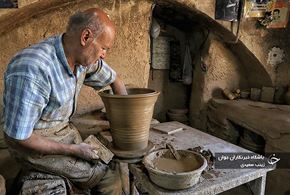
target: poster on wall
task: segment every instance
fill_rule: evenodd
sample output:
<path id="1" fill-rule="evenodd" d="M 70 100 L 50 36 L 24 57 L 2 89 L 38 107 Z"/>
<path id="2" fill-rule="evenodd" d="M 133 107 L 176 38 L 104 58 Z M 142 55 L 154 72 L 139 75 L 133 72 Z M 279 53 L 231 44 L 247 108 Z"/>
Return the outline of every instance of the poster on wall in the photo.
<path id="1" fill-rule="evenodd" d="M 17 8 L 18 6 L 18 0 L 0 0 L 0 8 Z"/>
<path id="2" fill-rule="evenodd" d="M 170 59 L 170 42 L 171 38 L 169 37 L 163 36 L 159 36 L 155 39 L 152 39 L 152 45 L 153 49 L 152 54 L 152 68 L 155 69 L 169 69 Z"/>
<path id="3" fill-rule="evenodd" d="M 251 17 L 263 17 L 265 14 L 267 10 L 267 5 L 269 1 L 270 0 L 245 0 L 244 11 L 244 17 L 248 18 Z"/>
<path id="4" fill-rule="evenodd" d="M 288 22 L 289 14 L 289 7 L 287 2 L 282 0 L 274 2 L 273 2 L 268 13 L 270 15 L 271 21 L 267 26 L 267 28 L 286 28 Z"/>
<path id="5" fill-rule="evenodd" d="M 216 0 L 215 13 L 215 19 L 223 20 L 228 21 L 237 21 L 238 17 L 239 7 L 239 0 Z"/>

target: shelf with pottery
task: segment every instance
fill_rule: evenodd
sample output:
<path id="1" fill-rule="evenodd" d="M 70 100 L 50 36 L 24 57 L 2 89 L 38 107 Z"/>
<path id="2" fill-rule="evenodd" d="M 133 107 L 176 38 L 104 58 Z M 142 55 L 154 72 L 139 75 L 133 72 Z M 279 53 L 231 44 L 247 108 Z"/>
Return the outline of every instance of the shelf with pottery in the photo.
<path id="1" fill-rule="evenodd" d="M 239 125 L 263 137 L 266 143 L 265 148 L 265 152 L 270 152 L 274 150 L 279 151 L 289 152 L 290 150 L 289 133 L 290 135 L 290 123 L 289 119 L 290 111 L 290 105 L 284 105 L 261 102 L 243 99 L 235 100 L 213 99 L 209 101 L 208 117 L 210 121 L 219 126 L 227 128 L 229 124 L 228 121 L 235 124 Z"/>

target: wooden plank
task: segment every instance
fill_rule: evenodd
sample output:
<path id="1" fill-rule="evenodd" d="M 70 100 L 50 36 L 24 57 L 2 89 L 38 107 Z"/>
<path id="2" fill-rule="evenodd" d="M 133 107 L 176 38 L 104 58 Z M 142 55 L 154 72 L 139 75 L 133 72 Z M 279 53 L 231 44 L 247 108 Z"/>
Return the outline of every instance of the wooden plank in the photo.
<path id="1" fill-rule="evenodd" d="M 184 129 L 179 125 L 182 124 L 176 121 L 172 121 L 170 122 L 166 122 L 157 124 L 152 127 L 152 129 L 156 130 L 162 133 L 168 134 L 168 135 L 182 131 Z"/>
<path id="2" fill-rule="evenodd" d="M 84 142 L 90 145 L 95 148 L 96 153 L 102 161 L 106 163 L 107 164 L 111 161 L 114 155 L 111 151 L 102 144 L 95 136 L 91 135 L 84 141 Z"/>
<path id="3" fill-rule="evenodd" d="M 49 1 L 40 1 L 26 6 L 22 8 L 15 9 L 15 11 L 8 13 L 2 17 L 0 19 L 0 27 L 1 25 L 0 31 L 0 35 L 7 33 L 12 30 L 23 24 L 24 22 L 29 20 L 42 14 L 45 14 L 60 8 L 63 7 L 67 6 L 70 4 L 75 4 L 83 2 L 87 3 L 88 1 L 82 0 L 51 0 Z M 91 0 L 88 2 L 94 2 L 95 1 Z"/>

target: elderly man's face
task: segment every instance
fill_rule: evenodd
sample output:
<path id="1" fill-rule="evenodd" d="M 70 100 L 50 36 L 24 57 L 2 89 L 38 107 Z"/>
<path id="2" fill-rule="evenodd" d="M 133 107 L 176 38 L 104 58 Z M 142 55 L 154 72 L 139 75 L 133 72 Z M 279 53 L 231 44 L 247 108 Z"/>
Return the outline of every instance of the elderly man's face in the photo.
<path id="1" fill-rule="evenodd" d="M 106 28 L 106 30 L 97 38 L 95 38 L 86 50 L 85 55 L 85 62 L 82 63 L 83 66 L 90 66 L 88 65 L 95 64 L 99 59 L 103 59 L 106 57 L 108 50 L 112 47 L 114 40 L 115 36 L 115 32 L 114 29 L 110 28 Z"/>

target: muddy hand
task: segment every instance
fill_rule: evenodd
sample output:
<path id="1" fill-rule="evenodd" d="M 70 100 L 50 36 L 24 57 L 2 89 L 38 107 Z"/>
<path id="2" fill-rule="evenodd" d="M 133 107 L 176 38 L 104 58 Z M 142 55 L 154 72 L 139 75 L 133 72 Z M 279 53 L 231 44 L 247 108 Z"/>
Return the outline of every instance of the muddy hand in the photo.
<path id="1" fill-rule="evenodd" d="M 77 155 L 81 158 L 85 159 L 86 160 L 94 160 L 99 159 L 98 152 L 96 149 L 91 146 L 85 143 L 82 143 L 77 145 L 79 150 L 78 154 L 80 155 Z"/>

